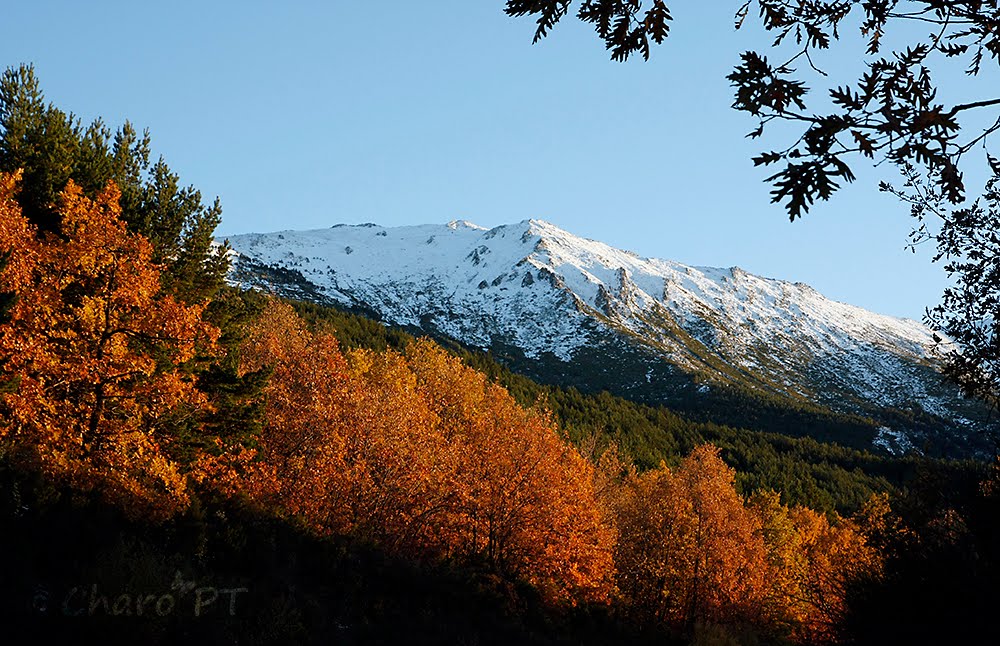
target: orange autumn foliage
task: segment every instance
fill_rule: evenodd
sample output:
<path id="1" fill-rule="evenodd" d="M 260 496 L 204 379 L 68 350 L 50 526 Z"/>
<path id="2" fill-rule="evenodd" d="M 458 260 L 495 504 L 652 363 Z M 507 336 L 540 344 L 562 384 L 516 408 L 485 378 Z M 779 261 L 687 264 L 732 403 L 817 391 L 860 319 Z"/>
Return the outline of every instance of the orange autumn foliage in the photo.
<path id="1" fill-rule="evenodd" d="M 594 467 L 561 437 L 549 415 L 521 408 L 503 388 L 489 382 L 484 375 L 471 369 L 430 342 L 421 341 L 408 348 L 407 360 L 434 412 L 438 414 L 451 442 L 460 447 L 460 484 L 464 497 L 458 544 L 461 549 L 534 584 L 554 598 L 571 594 L 591 600 L 605 598 L 611 587 L 613 533 L 603 521 L 594 488 Z"/>
<path id="2" fill-rule="evenodd" d="M 697 448 L 673 471 L 665 466 L 632 478 L 626 485 L 618 510 L 620 538 L 616 555 L 619 586 L 632 612 L 647 621 L 662 622 L 679 630 L 691 630 L 696 623 L 722 623 L 754 620 L 762 603 L 766 581 L 765 548 L 757 520 L 746 508 L 734 488 L 734 473 L 721 459 L 716 448 L 705 445 Z"/>
<path id="3" fill-rule="evenodd" d="M 800 549 L 804 556 L 805 566 L 799 573 L 797 583 L 801 592 L 797 598 L 805 598 L 809 610 L 794 632 L 795 636 L 807 643 L 832 642 L 837 640 L 847 608 L 847 593 L 851 582 L 859 577 L 877 576 L 882 567 L 882 555 L 868 543 L 863 529 L 850 520 L 836 517 L 832 520 L 808 508 L 799 507 L 791 510 L 791 518 L 797 531 Z"/>
<path id="4" fill-rule="evenodd" d="M 322 534 L 350 535 L 415 561 L 448 561 L 483 567 L 507 577 L 530 582 L 552 601 L 607 600 L 617 591 L 627 613 L 644 622 L 662 623 L 689 634 L 700 626 L 755 626 L 759 633 L 811 642 L 831 639 L 844 610 L 847 585 L 860 569 L 877 570 L 878 555 L 851 521 L 782 506 L 775 495 L 757 494 L 749 503 L 736 493 L 733 472 L 709 444 L 698 448 L 677 467 L 638 474 L 614 455 L 602 454 L 598 470 L 563 439 L 547 415 L 519 407 L 506 391 L 427 340 L 415 342 L 404 353 L 355 350 L 343 355 L 330 334 L 310 332 L 289 306 L 273 301 L 252 329 L 243 350 L 243 370 L 273 369 L 267 392 L 267 424 L 260 442 L 260 452 L 243 481 L 245 490 Z"/>
<path id="5" fill-rule="evenodd" d="M 593 467 L 560 437 L 553 423 L 544 415 L 520 408 L 507 392 L 428 341 L 416 342 L 406 353 L 353 351 L 345 358 L 329 335 L 309 333 L 288 306 L 273 301 L 250 334 L 242 356 L 245 371 L 267 366 L 274 370 L 267 392 L 267 424 L 260 442 L 260 459 L 248 486 L 256 497 L 271 500 L 321 533 L 349 534 L 415 560 L 451 560 L 485 567 L 507 577 L 531 582 L 552 602 L 605 599 L 611 587 L 613 533 L 602 521 L 593 488 Z"/>
<path id="6" fill-rule="evenodd" d="M 202 306 L 185 306 L 160 293 L 160 269 L 151 261 L 152 247 L 143 237 L 129 233 L 120 218 L 119 192 L 112 183 L 92 201 L 71 181 L 60 197 L 61 235 L 39 239 L 33 226 L 23 217 L 14 199 L 19 177 L 4 174 L 0 179 L 0 249 L 11 252 L 11 261 L 0 276 L 0 291 L 16 291 L 18 298 L 7 323 L 0 327 L 0 365 L 16 379 L 16 388 L 2 398 L 3 420 L 0 439 L 18 461 L 83 489 L 97 489 L 135 514 L 162 516 L 175 510 L 187 500 L 185 479 L 161 448 L 169 438 L 168 423 L 179 414 L 190 413 L 206 405 L 189 377 L 176 367 L 193 358 L 197 348 L 211 348 L 218 331 L 201 321 Z"/>
<path id="7" fill-rule="evenodd" d="M 350 527 L 351 514 L 341 497 L 349 487 L 352 476 L 347 466 L 343 430 L 347 424 L 345 417 L 355 406 L 356 393 L 350 382 L 345 361 L 333 337 L 311 334 L 289 306 L 273 302 L 249 329 L 241 354 L 241 370 L 245 372 L 268 368 L 272 371 L 266 390 L 266 422 L 259 440 L 259 456 L 242 483 L 248 494 L 257 499 L 309 520 L 310 524 L 325 531 L 339 533 Z"/>
<path id="8" fill-rule="evenodd" d="M 888 508 L 885 498 L 874 497 L 862 511 L 865 527 L 858 520 L 842 518 L 835 514 L 825 515 L 804 507 L 789 508 L 780 504 L 778 493 L 767 492 L 755 494 L 747 505 L 761 521 L 768 552 L 769 573 L 768 600 L 768 620 L 801 643 L 827 643 L 837 641 L 847 607 L 847 593 L 852 582 L 862 578 L 877 577 L 881 572 L 884 555 L 868 539 L 870 532 L 883 529 Z"/>
<path id="9" fill-rule="evenodd" d="M 882 556 L 866 539 L 860 527 L 851 520 L 823 515 L 804 507 L 791 508 L 781 505 L 776 493 L 758 493 L 745 502 L 734 489 L 734 471 L 725 465 L 714 446 L 697 447 L 675 470 L 664 467 L 639 475 L 631 475 L 613 500 L 620 535 L 616 555 L 618 585 L 629 613 L 642 621 L 662 623 L 688 636 L 707 626 L 753 627 L 760 634 L 807 643 L 835 642 L 844 615 L 849 584 L 860 576 L 878 575 Z"/>

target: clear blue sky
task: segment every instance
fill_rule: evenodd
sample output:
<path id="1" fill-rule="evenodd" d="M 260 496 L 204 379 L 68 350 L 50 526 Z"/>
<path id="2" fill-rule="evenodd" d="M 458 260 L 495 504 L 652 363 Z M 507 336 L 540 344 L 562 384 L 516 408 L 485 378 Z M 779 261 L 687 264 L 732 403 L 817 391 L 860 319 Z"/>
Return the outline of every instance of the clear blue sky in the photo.
<path id="1" fill-rule="evenodd" d="M 862 171 L 861 180 L 793 225 L 769 200 L 763 174 L 748 159 L 767 144 L 743 139 L 755 123 L 730 109 L 731 91 L 725 77 L 742 51 L 765 43 L 759 31 L 733 32 L 732 14 L 737 2 L 674 2 L 674 34 L 649 63 L 613 64 L 590 29 L 570 19 L 541 44 L 531 46 L 532 21 L 506 18 L 502 0 L 386 0 L 379 2 L 61 2 L 35 0 L 6 7 L 0 61 L 5 67 L 27 61 L 35 65 L 48 99 L 88 120 L 99 115 L 114 127 L 126 118 L 152 131 L 154 148 L 188 182 L 224 203 L 222 234 L 326 227 L 336 223 L 374 222 L 389 226 L 466 219 L 488 226 L 541 217 L 575 233 L 641 253 L 699 265 L 738 266 L 757 274 L 809 283 L 829 297 L 888 314 L 920 318 L 925 307 L 936 303 L 945 284 L 941 268 L 930 264 L 929 249 L 913 254 L 903 249 L 911 223 L 904 208 L 876 190 L 876 175 Z"/>

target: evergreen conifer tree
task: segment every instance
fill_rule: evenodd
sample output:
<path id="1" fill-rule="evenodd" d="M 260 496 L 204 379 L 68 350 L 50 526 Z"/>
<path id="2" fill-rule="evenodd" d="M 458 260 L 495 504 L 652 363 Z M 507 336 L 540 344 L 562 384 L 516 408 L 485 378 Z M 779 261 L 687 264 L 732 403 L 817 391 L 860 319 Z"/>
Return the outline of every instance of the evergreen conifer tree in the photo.
<path id="1" fill-rule="evenodd" d="M 59 231 L 57 197 L 71 178 L 91 198 L 113 180 L 121 192 L 122 217 L 131 232 L 143 235 L 154 245 L 154 260 L 164 266 L 163 285 L 167 292 L 190 304 L 207 301 L 222 286 L 227 268 L 226 247 L 213 245 L 213 233 L 221 219 L 221 205 L 217 199 L 210 207 L 204 204 L 200 192 L 193 187 L 184 187 L 162 158 L 152 163 L 149 132 L 140 133 L 127 120 L 114 134 L 99 118 L 85 128 L 77 117 L 46 103 L 33 67 L 23 65 L 6 70 L 0 78 L 0 171 L 12 173 L 23 169 L 22 189 L 18 199 L 27 218 L 39 227 L 41 233 Z"/>

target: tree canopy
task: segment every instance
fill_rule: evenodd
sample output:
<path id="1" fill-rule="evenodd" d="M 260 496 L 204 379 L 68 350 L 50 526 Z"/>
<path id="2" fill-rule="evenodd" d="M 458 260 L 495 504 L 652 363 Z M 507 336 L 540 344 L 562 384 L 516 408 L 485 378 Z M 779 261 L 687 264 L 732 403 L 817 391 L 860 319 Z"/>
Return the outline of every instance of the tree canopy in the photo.
<path id="1" fill-rule="evenodd" d="M 800 135 L 786 148 L 763 152 L 753 160 L 758 165 L 786 164 L 784 168 L 766 180 L 774 185 L 772 201 L 783 203 L 791 220 L 803 215 L 817 198 L 829 200 L 839 183 L 855 179 L 848 160 L 859 156 L 887 160 L 907 170 L 921 168 L 950 203 L 959 204 L 967 194 L 958 162 L 1000 127 L 1000 117 L 985 131 L 963 136 L 962 119 L 970 110 L 995 108 L 1000 113 L 1000 96 L 988 95 L 973 101 L 947 101 L 932 71 L 945 57 L 963 60 L 968 75 L 977 76 L 1000 57 L 1000 11 L 996 1 L 888 0 L 747 0 L 735 8 L 735 27 L 740 30 L 753 12 L 758 14 L 762 28 L 774 36 L 770 47 L 778 63 L 758 51 L 743 52 L 740 63 L 728 77 L 735 90 L 733 107 L 758 119 L 758 126 L 749 136 L 762 137 L 768 122 L 782 120 L 800 124 Z M 650 42 L 662 43 L 668 35 L 671 13 L 663 0 L 582 0 L 575 15 L 593 26 L 615 60 L 624 61 L 635 54 L 650 58 Z M 854 86 L 832 86 L 825 89 L 831 105 L 811 100 L 808 79 L 826 83 L 828 75 L 814 63 L 814 53 L 837 46 L 848 27 L 858 29 L 864 40 L 865 72 Z M 537 16 L 536 42 L 547 34 L 574 6 L 573 0 L 507 0 L 505 11 L 509 16 Z M 920 23 L 933 31 L 911 40 L 904 23 Z M 825 113 L 812 112 L 809 103 L 820 103 Z"/>

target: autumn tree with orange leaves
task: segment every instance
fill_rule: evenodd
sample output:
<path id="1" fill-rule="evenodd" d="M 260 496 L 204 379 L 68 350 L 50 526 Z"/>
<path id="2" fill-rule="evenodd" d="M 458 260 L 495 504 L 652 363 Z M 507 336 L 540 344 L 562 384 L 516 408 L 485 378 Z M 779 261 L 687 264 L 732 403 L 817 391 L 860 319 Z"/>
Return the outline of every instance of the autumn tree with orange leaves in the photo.
<path id="1" fill-rule="evenodd" d="M 725 465 L 715 447 L 704 445 L 695 449 L 675 470 L 664 466 L 625 481 L 615 503 L 619 538 L 616 554 L 617 578 L 627 614 L 645 623 L 658 623 L 686 635 L 727 626 L 742 630 L 751 625 L 758 634 L 805 643 L 835 642 L 846 607 L 848 587 L 858 576 L 878 574 L 882 558 L 855 522 L 837 517 L 831 519 L 808 508 L 782 506 L 776 493 L 757 493 L 747 502 L 735 491 L 733 470 Z"/>
<path id="2" fill-rule="evenodd" d="M 664 466 L 633 478 L 626 484 L 618 514 L 620 538 L 616 555 L 619 585 L 631 613 L 644 621 L 662 622 L 676 629 L 690 632 L 697 623 L 725 623 L 753 619 L 760 605 L 766 580 L 764 543 L 755 518 L 747 510 L 734 488 L 734 472 L 722 461 L 714 447 L 705 445 L 698 448 L 675 469 Z"/>
<path id="3" fill-rule="evenodd" d="M 613 532 L 603 523 L 593 490 L 593 468 L 559 434 L 548 416 L 519 407 L 507 392 L 427 340 L 413 344 L 406 353 L 354 351 L 343 357 L 329 334 L 309 332 L 288 306 L 274 301 L 256 325 L 243 350 L 244 370 L 269 367 L 273 372 L 267 391 L 267 424 L 260 438 L 260 457 L 246 480 L 255 495 L 267 499 L 322 533 L 349 534 L 415 560 L 451 561 L 484 568 L 510 579 L 532 583 L 552 602 L 606 599 L 611 590 Z"/>
<path id="4" fill-rule="evenodd" d="M 452 443 L 459 446 L 461 487 L 464 498 L 458 545 L 468 553 L 509 574 L 528 581 L 553 598 L 575 597 L 593 600 L 606 598 L 611 588 L 613 530 L 604 523 L 594 488 L 594 468 L 561 436 L 548 414 L 521 408 L 503 388 L 489 382 L 483 374 L 469 368 L 427 340 L 412 345 L 407 352 L 408 362 Z"/>
<path id="5" fill-rule="evenodd" d="M 0 364 L 17 385 L 2 398 L 3 420 L 0 430 L 3 445 L 15 461 L 83 489 L 97 489 L 134 512 L 163 516 L 187 500 L 185 479 L 163 450 L 171 440 L 170 426 L 180 417 L 197 414 L 206 404 L 183 367 L 200 351 L 211 351 L 218 331 L 201 320 L 203 305 L 185 305 L 161 293 L 160 268 L 151 261 L 152 248 L 142 236 L 128 233 L 120 216 L 118 189 L 111 183 L 92 201 L 71 181 L 59 198 L 57 207 L 62 219 L 60 234 L 39 237 L 35 227 L 22 216 L 16 200 L 20 175 L 0 174 L 0 248 L 9 254 L 9 262 L 0 275 L 0 290 L 18 294 L 7 321 L 0 328 Z"/>

